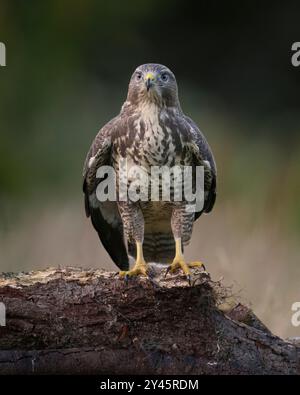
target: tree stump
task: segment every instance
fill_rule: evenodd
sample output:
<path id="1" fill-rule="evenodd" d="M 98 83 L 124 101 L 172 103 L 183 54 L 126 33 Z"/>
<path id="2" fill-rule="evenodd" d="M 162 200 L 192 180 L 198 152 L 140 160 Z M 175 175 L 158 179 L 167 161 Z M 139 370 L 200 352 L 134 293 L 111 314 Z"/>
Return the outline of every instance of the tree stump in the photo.
<path id="1" fill-rule="evenodd" d="M 141 277 L 129 279 L 127 283 L 115 273 L 99 270 L 86 270 L 75 268 L 68 268 L 16 274 L 6 273 L 0 275 L 0 301 L 6 306 L 6 326 L 0 327 L 0 374 L 286 374 L 300 374 L 300 348 L 273 335 L 259 320 L 248 307 L 241 304 L 228 304 L 228 294 L 219 282 L 213 282 L 208 274 L 195 269 L 191 287 L 181 274 L 164 276 L 164 273 L 154 273 L 151 279 Z"/>

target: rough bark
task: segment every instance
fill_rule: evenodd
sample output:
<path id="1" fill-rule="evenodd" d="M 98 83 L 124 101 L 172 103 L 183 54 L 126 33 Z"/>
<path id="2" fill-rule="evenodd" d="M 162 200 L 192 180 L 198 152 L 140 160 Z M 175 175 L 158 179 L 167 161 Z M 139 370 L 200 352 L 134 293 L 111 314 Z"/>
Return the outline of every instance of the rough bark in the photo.
<path id="1" fill-rule="evenodd" d="M 228 303 L 228 296 L 219 282 L 212 282 L 208 274 L 198 271 L 194 272 L 192 287 L 181 274 L 165 277 L 157 273 L 151 280 L 144 278 L 130 279 L 127 283 L 113 273 L 100 270 L 85 270 L 69 268 L 63 270 L 51 269 L 39 272 L 0 275 L 0 300 L 6 305 L 7 317 L 6 327 L 0 327 L 0 374 L 76 373 L 150 374 L 300 374 L 300 348 L 273 335 L 258 319 L 248 307 L 239 304 Z"/>

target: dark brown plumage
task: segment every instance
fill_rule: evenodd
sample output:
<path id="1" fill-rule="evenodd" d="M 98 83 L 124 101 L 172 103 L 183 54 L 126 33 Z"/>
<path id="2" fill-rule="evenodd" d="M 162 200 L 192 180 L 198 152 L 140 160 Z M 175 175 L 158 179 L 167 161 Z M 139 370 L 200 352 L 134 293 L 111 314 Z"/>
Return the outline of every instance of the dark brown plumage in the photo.
<path id="1" fill-rule="evenodd" d="M 216 166 L 210 147 L 194 122 L 182 112 L 179 102 L 176 79 L 173 73 L 164 66 L 156 64 L 146 64 L 137 68 L 130 80 L 127 99 L 123 105 L 120 114 L 103 127 L 96 137 L 88 153 L 84 167 L 84 186 L 86 214 L 91 217 L 92 222 L 105 248 L 120 269 L 129 270 L 129 255 L 138 255 L 135 268 L 126 275 L 145 274 L 147 270 L 146 261 L 163 263 L 171 260 L 176 253 L 171 270 L 180 266 L 188 276 L 188 270 L 184 261 L 181 248 L 189 242 L 192 232 L 193 222 L 204 212 L 210 212 L 214 206 L 216 195 Z M 95 189 L 101 180 L 96 177 L 97 168 L 104 165 L 112 165 L 118 176 L 120 158 L 125 158 L 131 167 L 136 164 L 143 167 L 150 175 L 151 166 L 204 166 L 204 205 L 200 212 L 193 213 L 186 211 L 187 201 L 177 202 L 172 201 L 168 202 L 130 202 L 98 202 Z M 128 187 L 134 181 L 129 178 Z"/>

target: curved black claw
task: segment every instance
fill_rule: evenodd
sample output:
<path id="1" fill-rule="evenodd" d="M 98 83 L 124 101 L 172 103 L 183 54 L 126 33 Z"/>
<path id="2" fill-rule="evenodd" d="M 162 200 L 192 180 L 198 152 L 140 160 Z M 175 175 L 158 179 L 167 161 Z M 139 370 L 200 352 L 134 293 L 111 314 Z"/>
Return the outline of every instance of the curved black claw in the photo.
<path id="1" fill-rule="evenodd" d="M 188 279 L 189 286 L 193 285 L 191 283 L 191 276 L 189 273 L 187 276 L 186 274 L 187 281 Z"/>
<path id="2" fill-rule="evenodd" d="M 164 278 L 165 277 L 166 279 L 167 274 L 170 272 L 171 268 L 169 265 L 166 270 Z"/>

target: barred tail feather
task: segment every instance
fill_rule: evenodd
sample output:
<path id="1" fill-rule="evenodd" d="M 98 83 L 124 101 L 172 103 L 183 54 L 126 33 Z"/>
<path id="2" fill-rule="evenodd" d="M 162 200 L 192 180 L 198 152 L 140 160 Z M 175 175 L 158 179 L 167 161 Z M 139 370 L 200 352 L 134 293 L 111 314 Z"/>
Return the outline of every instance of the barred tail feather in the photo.
<path id="1" fill-rule="evenodd" d="M 155 233 L 151 233 L 149 234 L 145 233 L 144 238 L 143 248 L 145 260 L 149 262 L 166 263 L 170 263 L 173 259 L 175 255 L 175 243 L 174 238 L 172 233 L 162 233 L 159 232 Z"/>
<path id="2" fill-rule="evenodd" d="M 175 256 L 175 241 L 172 232 L 166 233 L 157 232 L 157 233 L 144 233 L 143 252 L 146 262 L 165 263 L 171 263 Z M 128 243 L 128 253 L 131 257 L 136 258 L 136 252 L 135 243 Z M 182 247 L 182 251 L 184 250 L 184 246 L 188 244 L 190 240 L 191 239 L 183 240 Z"/>

